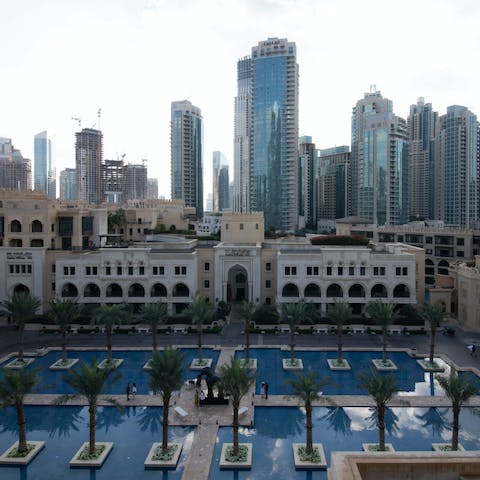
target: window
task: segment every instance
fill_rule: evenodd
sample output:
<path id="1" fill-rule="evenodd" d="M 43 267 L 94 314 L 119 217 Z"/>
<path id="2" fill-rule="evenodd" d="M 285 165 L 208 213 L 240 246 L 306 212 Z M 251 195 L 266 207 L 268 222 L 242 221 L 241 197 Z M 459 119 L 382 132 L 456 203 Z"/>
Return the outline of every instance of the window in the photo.
<path id="1" fill-rule="evenodd" d="M 265 270 L 269 272 L 272 270 L 272 264 L 269 262 L 268 261 L 265 265 Z"/>
<path id="2" fill-rule="evenodd" d="M 105 274 L 109 276 L 110 274 L 111 276 L 111 268 L 112 267 L 108 266 L 105 269 Z"/>
<path id="3" fill-rule="evenodd" d="M 350 276 L 354 276 L 355 274 L 355 268 L 351 266 L 348 269 L 348 275 Z"/>
<path id="4" fill-rule="evenodd" d="M 360 276 L 365 276 L 366 274 L 366 267 L 362 266 L 360 268 Z"/>
<path id="5" fill-rule="evenodd" d="M 399 242 L 403 242 L 404 240 L 404 236 L 402 235 L 398 235 L 397 241 Z"/>
<path id="6" fill-rule="evenodd" d="M 258 222 L 256 225 L 255 223 L 255 227 L 257 231 L 259 228 Z"/>
<path id="7" fill-rule="evenodd" d="M 164 266 L 153 266 L 152 269 L 152 274 L 155 275 L 164 275 Z"/>
<path id="8" fill-rule="evenodd" d="M 458 250 L 457 253 L 457 257 L 464 257 L 464 251 L 460 250 Z"/>
<path id="9" fill-rule="evenodd" d="M 266 305 L 270 305 L 271 303 L 271 299 L 270 297 L 266 297 L 265 299 L 265 303 Z"/>
<path id="10" fill-rule="evenodd" d="M 267 279 L 265 282 L 265 288 L 270 289 L 271 287 L 271 280 Z"/>
<path id="11" fill-rule="evenodd" d="M 433 251 L 433 249 L 429 248 L 426 249 L 426 254 L 428 255 L 432 255 Z"/>
<path id="12" fill-rule="evenodd" d="M 54 273 L 56 272 L 56 264 L 52 264 L 51 268 L 51 272 Z"/>
<path id="13" fill-rule="evenodd" d="M 175 270 L 175 275 L 186 275 L 187 273 L 187 267 L 185 266 L 175 266 L 174 272 Z"/>
<path id="14" fill-rule="evenodd" d="M 307 275 L 312 276 L 318 276 L 319 274 L 319 267 L 317 266 L 307 266 Z"/>
<path id="15" fill-rule="evenodd" d="M 407 276 L 408 274 L 408 267 L 396 267 L 396 276 Z"/>
<path id="16" fill-rule="evenodd" d="M 343 274 L 343 267 L 337 267 L 337 274 L 338 276 L 342 276 Z"/>
<path id="17" fill-rule="evenodd" d="M 428 244 L 432 244 L 432 237 L 430 236 L 426 236 L 425 238 L 425 242 Z"/>
<path id="18" fill-rule="evenodd" d="M 133 266 L 129 266 L 128 269 L 128 275 L 132 276 L 134 273 L 134 268 Z"/>
<path id="19" fill-rule="evenodd" d="M 244 224 L 242 223 L 240 223 L 240 230 L 244 230 Z"/>
<path id="20" fill-rule="evenodd" d="M 97 275 L 97 267 L 95 266 L 89 266 L 85 267 L 85 274 L 89 276 L 92 275 Z"/>
<path id="21" fill-rule="evenodd" d="M 139 269 L 139 275 L 145 275 L 145 268 L 144 266 L 140 266 Z"/>
<path id="22" fill-rule="evenodd" d="M 51 287 L 51 288 L 54 293 L 56 286 L 55 282 L 52 282 Z"/>
<path id="23" fill-rule="evenodd" d="M 378 267 L 378 266 L 373 268 L 373 275 L 376 276 L 385 276 L 386 269 L 384 268 L 386 267 Z"/>
<path id="24" fill-rule="evenodd" d="M 402 275 L 404 276 L 408 276 L 408 267 L 402 267 Z"/>
<path id="25" fill-rule="evenodd" d="M 122 275 L 122 268 L 121 266 L 117 266 L 117 275 Z"/>
<path id="26" fill-rule="evenodd" d="M 287 266 L 284 268 L 285 276 L 295 276 L 296 274 L 296 266 Z"/>
<path id="27" fill-rule="evenodd" d="M 328 266 L 326 270 L 326 274 L 327 276 L 331 276 L 332 274 L 332 267 L 330 266 Z"/>
<path id="28" fill-rule="evenodd" d="M 457 246 L 464 246 L 464 238 L 457 238 Z"/>
<path id="29" fill-rule="evenodd" d="M 204 280 L 204 288 L 207 289 L 210 287 L 209 282 L 209 280 Z"/>
<path id="30" fill-rule="evenodd" d="M 65 266 L 64 269 L 64 275 L 67 276 L 71 276 L 75 275 L 75 267 L 73 266 Z"/>
<path id="31" fill-rule="evenodd" d="M 204 270 L 205 272 L 209 272 L 210 270 L 210 264 L 209 262 L 205 262 L 204 265 Z"/>

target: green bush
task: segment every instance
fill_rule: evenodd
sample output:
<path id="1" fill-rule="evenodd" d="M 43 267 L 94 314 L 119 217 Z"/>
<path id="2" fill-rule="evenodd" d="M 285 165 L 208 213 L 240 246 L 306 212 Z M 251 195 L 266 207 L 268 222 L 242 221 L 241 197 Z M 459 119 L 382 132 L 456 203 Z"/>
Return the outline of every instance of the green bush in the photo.
<path id="1" fill-rule="evenodd" d="M 334 235 L 326 235 L 324 236 L 317 236 L 310 239 L 312 245 L 338 246 L 366 246 L 369 244 L 369 240 L 363 237 L 358 236 Z"/>

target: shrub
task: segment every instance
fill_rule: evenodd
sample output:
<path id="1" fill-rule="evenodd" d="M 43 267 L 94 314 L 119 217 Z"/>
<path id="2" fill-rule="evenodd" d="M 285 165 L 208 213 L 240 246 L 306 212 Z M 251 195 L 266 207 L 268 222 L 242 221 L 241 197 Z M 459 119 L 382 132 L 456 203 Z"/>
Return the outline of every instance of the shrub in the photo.
<path id="1" fill-rule="evenodd" d="M 346 246 L 344 245 L 353 246 L 366 246 L 369 244 L 369 240 L 363 237 L 356 236 L 328 235 L 323 236 L 317 236 L 310 239 L 312 245 L 317 245 Z"/>

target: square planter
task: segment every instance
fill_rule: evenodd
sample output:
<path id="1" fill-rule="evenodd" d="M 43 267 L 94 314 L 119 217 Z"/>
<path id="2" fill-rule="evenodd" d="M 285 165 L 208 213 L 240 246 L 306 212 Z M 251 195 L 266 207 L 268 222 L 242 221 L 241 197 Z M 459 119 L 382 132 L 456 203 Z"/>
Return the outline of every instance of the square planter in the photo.
<path id="1" fill-rule="evenodd" d="M 89 442 L 84 442 L 77 452 L 75 454 L 69 463 L 71 468 L 100 468 L 103 464 L 113 448 L 113 442 L 96 442 L 96 446 L 106 446 L 102 452 L 96 459 L 86 460 L 81 460 L 77 458 L 87 447 L 88 450 Z"/>
<path id="2" fill-rule="evenodd" d="M 293 443 L 292 446 L 294 458 L 295 466 L 296 469 L 306 469 L 310 470 L 315 469 L 327 469 L 327 463 L 322 443 L 313 443 L 313 450 L 317 449 L 320 456 L 320 462 L 301 461 L 298 451 L 298 447 L 303 447 L 306 445 L 302 443 Z"/>
<path id="3" fill-rule="evenodd" d="M 5 368 L 14 369 L 21 369 L 28 366 L 33 363 L 35 359 L 33 358 L 24 358 L 24 362 L 19 362 L 18 358 L 16 358 L 11 361 L 5 365 Z"/>
<path id="4" fill-rule="evenodd" d="M 213 360 L 212 358 L 203 358 L 201 364 L 199 359 L 198 358 L 194 358 L 191 363 L 189 368 L 192 370 L 201 370 L 204 368 L 208 367 L 210 368 L 212 366 Z"/>
<path id="5" fill-rule="evenodd" d="M 302 359 L 294 359 L 295 364 L 291 364 L 291 362 L 290 358 L 283 358 L 282 361 L 283 369 L 288 371 L 303 370 L 303 363 Z"/>
<path id="6" fill-rule="evenodd" d="M 432 443 L 432 449 L 433 451 L 442 452 L 454 452 L 451 448 L 451 442 L 449 443 Z M 458 446 L 458 450 L 456 451 L 465 451 L 465 448 L 459 442 Z"/>
<path id="7" fill-rule="evenodd" d="M 103 360 L 98 364 L 98 369 L 111 368 L 115 369 L 117 368 L 122 364 L 124 360 L 123 359 L 113 358 L 111 362 L 109 362 L 107 358 Z"/>
<path id="8" fill-rule="evenodd" d="M 382 359 L 373 359 L 372 361 L 377 371 L 394 371 L 398 370 L 398 369 L 394 362 L 388 359 L 387 360 L 385 364 Z"/>
<path id="9" fill-rule="evenodd" d="M 330 369 L 330 370 L 337 371 L 346 371 L 351 370 L 351 367 L 348 361 L 344 359 L 342 359 L 342 364 L 338 364 L 336 359 L 328 359 L 327 362 Z"/>
<path id="10" fill-rule="evenodd" d="M 363 451 L 371 453 L 377 452 L 382 453 L 386 453 L 395 452 L 395 450 L 392 444 L 390 443 L 385 443 L 385 451 L 381 451 L 374 448 L 378 447 L 378 443 L 362 443 L 362 447 Z"/>
<path id="11" fill-rule="evenodd" d="M 66 363 L 63 363 L 62 359 L 60 359 L 55 362 L 51 365 L 49 367 L 50 370 L 68 370 L 74 366 L 80 360 L 77 358 L 67 358 L 67 359 Z"/>
<path id="12" fill-rule="evenodd" d="M 252 457 L 253 443 L 239 443 L 240 446 L 244 445 L 248 448 L 247 457 L 244 462 L 230 462 L 226 460 L 226 450 L 234 445 L 231 443 L 223 443 L 222 448 L 220 459 L 220 469 L 250 469 L 252 464 Z"/>
<path id="13" fill-rule="evenodd" d="M 151 469 L 162 468 L 175 469 L 177 465 L 181 453 L 183 448 L 183 443 L 169 443 L 167 447 L 177 447 L 171 459 L 167 460 L 160 460 L 154 458 L 157 451 L 159 448 L 161 451 L 162 443 L 160 442 L 154 442 L 145 460 L 144 465 L 144 469 Z"/>
<path id="14" fill-rule="evenodd" d="M 252 370 L 257 370 L 257 364 L 258 366 L 257 359 L 254 359 L 250 358 L 249 361 L 248 368 Z M 244 367 L 243 366 L 245 365 L 245 360 L 246 359 L 242 358 L 240 360 L 240 366 Z"/>
<path id="15" fill-rule="evenodd" d="M 34 446 L 25 457 L 8 457 L 9 453 L 18 447 L 18 440 L 7 450 L 0 456 L 0 465 L 24 466 L 28 465 L 35 456 L 43 449 L 45 445 L 45 441 L 27 441 L 27 445 Z"/>
<path id="16" fill-rule="evenodd" d="M 444 372 L 445 369 L 434 362 L 433 364 L 429 363 L 429 359 L 417 359 L 417 363 L 421 366 L 424 371 L 431 372 Z"/>

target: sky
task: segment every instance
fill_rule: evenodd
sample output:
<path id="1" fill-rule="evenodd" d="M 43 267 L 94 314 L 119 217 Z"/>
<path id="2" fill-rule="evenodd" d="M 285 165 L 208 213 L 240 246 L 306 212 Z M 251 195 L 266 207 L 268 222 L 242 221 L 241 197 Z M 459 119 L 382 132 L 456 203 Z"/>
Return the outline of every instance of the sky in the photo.
<path id="1" fill-rule="evenodd" d="M 474 0 L 220 0 L 0 0 L 0 137 L 12 138 L 14 146 L 33 161 L 33 136 L 46 129 L 54 140 L 57 171 L 75 167 L 75 134 L 79 125 L 73 118 L 80 118 L 84 127 L 98 128 L 98 112 L 101 108 L 100 127 L 104 135 L 104 159 L 116 159 L 125 154 L 125 162 L 138 163 L 147 158 L 148 177 L 158 178 L 160 195 L 170 199 L 170 106 L 172 101 L 187 99 L 202 110 L 204 122 L 204 199 L 212 190 L 212 151 L 223 151 L 231 165 L 229 178 L 233 179 L 233 125 L 237 59 L 251 54 L 251 47 L 270 37 L 286 38 L 296 43 L 300 75 L 299 112 L 299 134 L 312 136 L 318 149 L 350 144 L 350 124 L 352 107 L 373 85 L 392 101 L 395 114 L 406 118 L 411 104 L 422 96 L 442 115 L 450 104 L 464 105 L 480 116 L 480 1 Z"/>

